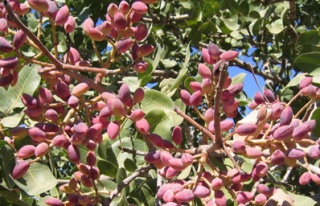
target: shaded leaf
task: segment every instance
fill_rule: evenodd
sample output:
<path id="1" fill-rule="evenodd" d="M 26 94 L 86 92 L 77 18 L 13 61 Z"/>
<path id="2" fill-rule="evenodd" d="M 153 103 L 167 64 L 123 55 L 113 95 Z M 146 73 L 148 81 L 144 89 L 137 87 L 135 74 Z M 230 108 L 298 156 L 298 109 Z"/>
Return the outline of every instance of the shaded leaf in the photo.
<path id="1" fill-rule="evenodd" d="M 23 93 L 28 93 L 26 94 L 32 95 L 38 86 L 40 82 L 40 76 L 38 75 L 37 68 L 40 66 L 32 65 L 25 65 L 19 73 L 19 76 L 18 81 L 14 87 L 9 87 L 7 91 L 2 87 L 0 89 L 0 96 L 6 96 L 5 100 L 0 102 L 0 111 L 4 113 L 5 116 L 12 116 L 13 109 L 18 108 L 24 107 L 24 106 L 21 100 L 21 97 Z M 18 115 L 17 117 L 18 117 L 22 118 L 23 117 Z M 17 121 L 17 119 L 14 120 Z"/>
<path id="2" fill-rule="evenodd" d="M 301 70 L 305 72 L 310 73 L 314 70 L 320 67 L 320 52 L 309 52 L 300 55 L 296 58 L 294 64 Z"/>

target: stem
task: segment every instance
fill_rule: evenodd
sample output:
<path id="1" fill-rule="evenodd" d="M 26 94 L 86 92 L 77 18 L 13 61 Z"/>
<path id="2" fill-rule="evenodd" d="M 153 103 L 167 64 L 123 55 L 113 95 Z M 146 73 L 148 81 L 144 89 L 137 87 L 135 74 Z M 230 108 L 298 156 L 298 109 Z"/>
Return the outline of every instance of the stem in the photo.
<path id="1" fill-rule="evenodd" d="M 154 167 L 152 165 L 148 165 L 144 167 L 142 167 L 140 168 L 133 173 L 128 177 L 126 178 L 118 184 L 117 188 L 113 190 L 110 194 L 109 198 L 106 200 L 105 205 L 110 205 L 110 204 L 112 201 L 122 190 L 123 189 L 130 184 L 130 182 L 137 178 L 138 177 L 142 174 L 147 172 Z"/>
<path id="2" fill-rule="evenodd" d="M 313 99 L 311 99 L 308 103 L 303 106 L 296 114 L 294 117 L 295 118 L 296 118 L 306 109 L 313 103 L 314 103 L 315 100 Z"/>
<path id="3" fill-rule="evenodd" d="M 223 146 L 222 136 L 221 132 L 220 121 L 220 107 L 222 90 L 224 82 L 228 75 L 227 69 L 227 65 L 228 66 L 226 62 L 222 62 L 219 66 L 220 72 L 219 80 L 217 85 L 215 89 L 216 89 L 216 93 L 214 99 L 214 127 L 215 131 L 216 143 L 218 146 L 222 148 Z"/>
<path id="4" fill-rule="evenodd" d="M 206 135 L 213 141 L 214 144 L 215 141 L 215 137 L 210 131 L 203 127 L 195 121 L 189 116 L 184 113 L 176 106 L 175 105 L 174 110 L 175 112 L 182 117 L 191 124 Z"/>

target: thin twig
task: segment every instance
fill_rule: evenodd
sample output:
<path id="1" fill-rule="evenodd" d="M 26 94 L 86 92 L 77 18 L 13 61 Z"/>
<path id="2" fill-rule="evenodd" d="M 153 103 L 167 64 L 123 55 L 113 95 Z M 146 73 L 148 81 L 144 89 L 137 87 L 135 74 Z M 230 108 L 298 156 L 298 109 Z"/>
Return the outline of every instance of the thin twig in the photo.
<path id="1" fill-rule="evenodd" d="M 148 172 L 149 170 L 153 168 L 153 166 L 152 165 L 148 165 L 144 167 L 142 167 L 138 169 L 128 177 L 123 180 L 118 184 L 117 188 L 113 190 L 110 194 L 109 198 L 107 199 L 105 203 L 106 205 L 110 205 L 110 204 L 112 201 L 126 186 L 130 184 L 130 182 L 144 173 Z"/>
<path id="2" fill-rule="evenodd" d="M 220 109 L 221 97 L 223 86 L 225 80 L 228 76 L 227 68 L 228 66 L 227 62 L 223 62 L 219 65 L 220 73 L 218 83 L 215 89 L 216 91 L 214 99 L 214 119 L 215 139 L 217 145 L 222 148 L 223 143 L 222 138 L 220 123 Z"/>
<path id="3" fill-rule="evenodd" d="M 184 113 L 176 106 L 175 105 L 174 110 L 178 115 L 182 117 L 191 124 L 206 135 L 214 142 L 215 142 L 215 136 L 208 130 L 199 124 L 195 121 L 189 116 Z"/>

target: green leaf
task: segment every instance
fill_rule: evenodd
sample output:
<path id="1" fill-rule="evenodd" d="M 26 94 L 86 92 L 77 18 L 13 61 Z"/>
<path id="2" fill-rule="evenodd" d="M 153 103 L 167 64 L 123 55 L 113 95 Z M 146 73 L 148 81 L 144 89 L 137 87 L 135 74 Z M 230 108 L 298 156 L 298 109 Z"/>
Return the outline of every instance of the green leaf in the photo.
<path id="1" fill-rule="evenodd" d="M 136 77 L 125 77 L 121 79 L 123 80 L 123 82 L 128 85 L 131 92 L 134 92 L 140 85 L 140 80 Z"/>
<path id="2" fill-rule="evenodd" d="M 117 177 L 116 176 L 116 172 L 117 174 L 118 169 L 117 165 L 113 162 L 108 161 L 104 160 L 98 160 L 97 162 L 97 166 L 99 169 L 102 175 L 103 174 L 109 176 L 113 178 Z"/>
<path id="3" fill-rule="evenodd" d="M 305 72 L 310 73 L 314 70 L 320 67 L 320 52 L 309 52 L 300 55 L 295 59 L 294 64 L 301 70 Z"/>
<path id="4" fill-rule="evenodd" d="M 5 127 L 9 128 L 13 128 L 17 126 L 19 125 L 17 124 L 19 124 L 21 120 L 24 115 L 24 113 L 22 112 L 18 113 L 17 113 L 10 116 L 4 117 L 1 121 L 2 125 Z"/>
<path id="5" fill-rule="evenodd" d="M 62 32 L 58 32 L 58 38 L 59 42 L 57 48 L 58 48 L 58 52 L 60 53 L 64 53 L 66 52 L 68 48 L 65 36 L 66 35 Z"/>
<path id="6" fill-rule="evenodd" d="M 161 60 L 161 62 L 166 69 L 174 67 L 178 64 L 175 60 L 167 59 L 163 59 L 165 60 Z"/>
<path id="7" fill-rule="evenodd" d="M 232 0 L 222 0 L 220 6 L 221 4 L 221 10 L 225 10 L 228 9 L 231 13 L 236 14 L 240 12 L 240 8 L 236 1 Z"/>
<path id="8" fill-rule="evenodd" d="M 25 93 L 32 95 L 38 86 L 40 82 L 40 76 L 38 75 L 37 68 L 40 66 L 32 65 L 25 65 L 19 73 L 19 77 L 17 82 L 15 86 L 13 87 L 9 87 L 7 91 L 2 87 L 0 89 L 0 96 L 7 97 L 2 101 L 0 101 L 0 111 L 5 114 L 4 115 L 5 117 L 14 115 L 14 113 L 12 113 L 15 108 L 20 108 L 24 107 L 24 106 L 21 100 L 22 94 Z M 20 121 L 21 120 L 15 119 L 16 126 Z M 10 123 L 6 123 L 11 126 L 15 123 L 14 122 Z M 6 124 L 3 120 L 1 120 L 1 124 Z M 22 114 L 21 116 L 16 116 L 22 118 Z"/>
<path id="9" fill-rule="evenodd" d="M 316 120 L 316 127 L 314 128 L 320 128 L 320 108 L 317 108 L 313 113 L 311 117 L 311 119 Z M 313 132 L 316 136 L 320 136 L 320 130 L 318 129 L 314 129 Z"/>
<path id="10" fill-rule="evenodd" d="M 130 172 L 134 172 L 137 168 L 137 166 L 133 160 L 128 158 L 124 161 L 124 166 L 126 170 Z"/>
<path id="11" fill-rule="evenodd" d="M 178 176 L 177 178 L 180 179 L 184 179 L 190 176 L 191 171 L 192 167 L 192 164 L 188 166 L 183 170 L 181 172 Z"/>
<path id="12" fill-rule="evenodd" d="M 312 31 L 307 31 L 302 33 L 299 37 L 296 44 L 296 49 L 301 53 L 305 53 L 315 51 L 320 51 L 320 47 L 319 40 L 320 42 L 319 32 L 316 30 L 310 30 Z"/>
<path id="13" fill-rule="evenodd" d="M 281 19 L 277 19 L 277 20 L 271 23 L 272 24 L 267 24 L 266 26 L 270 33 L 274 34 L 278 34 L 284 30 L 283 20 Z"/>
<path id="14" fill-rule="evenodd" d="M 38 28 L 39 24 L 39 19 L 35 18 L 35 13 L 31 12 L 30 11 L 27 15 L 28 20 L 27 23 L 28 29 L 33 32 L 36 32 Z"/>
<path id="15" fill-rule="evenodd" d="M 187 67 L 190 60 L 190 49 L 189 47 L 190 43 L 184 48 L 186 49 L 185 60 L 183 64 L 182 69 L 179 70 L 179 73 L 176 79 L 176 80 L 173 84 L 170 89 L 171 91 L 175 89 L 179 86 L 180 86 L 187 74 Z"/>
<path id="16" fill-rule="evenodd" d="M 223 19 L 222 21 L 223 23 L 229 30 L 234 31 L 239 29 L 240 27 L 241 26 L 237 23 L 237 19 L 233 18 L 229 18 L 227 19 Z"/>
<path id="17" fill-rule="evenodd" d="M 155 57 L 152 63 L 152 69 L 153 69 L 152 71 L 156 69 L 158 67 L 160 60 L 164 58 L 166 54 L 167 53 L 165 49 L 163 48 L 158 44 L 157 47 L 157 52 Z"/>
<path id="18" fill-rule="evenodd" d="M 320 87 L 320 75 L 316 75 L 318 76 L 313 76 L 312 81 L 313 79 L 312 84 L 318 87 Z"/>
<path id="19" fill-rule="evenodd" d="M 133 156 L 135 155 L 128 153 L 124 152 L 119 148 L 121 147 L 129 149 L 134 150 L 145 152 L 147 152 L 149 151 L 148 147 L 144 141 L 140 139 L 134 138 L 136 139 L 132 139 L 128 137 L 124 137 L 120 139 L 122 140 L 118 139 L 112 144 L 112 148 L 116 157 L 119 167 L 124 167 L 124 163 L 126 159 L 130 158 L 130 159 L 134 160 L 137 165 L 141 165 L 145 164 L 144 156 L 138 156 L 140 155 Z"/>
<path id="20" fill-rule="evenodd" d="M 117 159 L 115 155 L 112 147 L 108 139 L 106 139 L 100 144 L 99 145 L 97 150 L 98 154 L 98 160 L 97 164 L 99 169 L 100 169 L 102 174 L 105 174 L 112 177 L 115 177 L 119 166 L 118 163 Z"/>
<path id="21" fill-rule="evenodd" d="M 57 185 L 57 181 L 56 179 L 51 172 L 51 171 L 47 165 L 41 164 L 37 162 L 31 164 L 29 169 L 25 175 L 21 178 L 15 181 L 16 184 L 29 195 L 38 195 L 51 189 Z"/>
<path id="22" fill-rule="evenodd" d="M 301 81 L 305 76 L 305 75 L 301 73 L 297 75 L 292 79 L 290 81 L 286 86 L 285 88 L 294 87 L 299 85 Z"/>
<path id="23" fill-rule="evenodd" d="M 169 97 L 162 93 L 158 91 L 154 90 L 148 90 L 146 91 L 145 92 L 145 96 L 142 102 L 141 103 L 141 109 L 147 114 L 151 111 L 155 109 L 159 109 L 163 111 L 167 115 L 166 119 L 167 117 L 173 125 L 180 125 L 183 120 L 183 118 L 176 114 L 173 109 L 174 107 L 174 103 Z"/>
<path id="24" fill-rule="evenodd" d="M 119 168 L 116 176 L 116 183 L 118 184 L 122 182 L 127 176 L 126 171 L 124 168 Z"/>
<path id="25" fill-rule="evenodd" d="M 294 205 L 302 205 L 300 206 L 305 205 L 312 206 L 317 205 L 317 201 L 316 201 L 309 197 L 305 195 L 299 195 L 289 192 L 288 193 L 289 195 L 294 198 Z"/>
<path id="26" fill-rule="evenodd" d="M 28 206 L 28 204 L 24 202 L 19 199 L 19 194 L 17 192 L 13 191 L 6 190 L 6 189 L 1 187 L 0 190 L 0 197 L 4 198 L 5 200 L 2 201 L 5 201 L 6 200 L 10 202 L 14 204 L 14 206 Z M 9 203 L 5 204 L 6 203 L 2 202 L 3 205 L 9 205 Z M 1 203 L 1 198 L 0 201 Z"/>
<path id="27" fill-rule="evenodd" d="M 241 83 L 243 83 L 246 75 L 246 73 L 241 73 L 237 75 L 232 78 L 232 84 Z"/>
<path id="28" fill-rule="evenodd" d="M 10 189 L 11 189 L 15 186 L 15 182 L 13 180 L 11 176 L 12 171 L 15 165 L 15 157 L 13 149 L 7 143 L 3 143 L 6 141 L 1 141 L 0 154 L 1 163 L 0 161 L 1 168 L 0 173 L 5 182 L 7 187 Z"/>
<path id="29" fill-rule="evenodd" d="M 153 78 L 151 75 L 148 75 L 144 76 L 141 80 L 140 87 L 143 87 L 149 83 Z"/>
<path id="30" fill-rule="evenodd" d="M 150 127 L 150 131 L 151 133 L 155 133 L 159 135 L 163 138 L 169 140 L 171 140 L 171 128 L 174 126 L 173 121 L 170 120 L 165 112 L 160 109 L 155 109 L 147 113 L 145 117 L 149 123 Z"/>

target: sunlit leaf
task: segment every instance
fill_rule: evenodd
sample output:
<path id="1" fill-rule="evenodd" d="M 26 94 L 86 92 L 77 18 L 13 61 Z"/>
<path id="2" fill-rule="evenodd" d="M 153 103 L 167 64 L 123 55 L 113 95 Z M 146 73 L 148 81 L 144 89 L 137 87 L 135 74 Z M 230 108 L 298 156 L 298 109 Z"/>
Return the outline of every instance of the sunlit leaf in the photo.
<path id="1" fill-rule="evenodd" d="M 57 180 L 53 175 L 50 170 L 48 166 L 40 163 L 35 162 L 30 165 L 30 167 L 25 175 L 21 178 L 17 180 L 15 180 L 15 183 L 28 194 L 31 195 L 38 195 L 51 189 L 56 186 L 57 182 Z"/>

